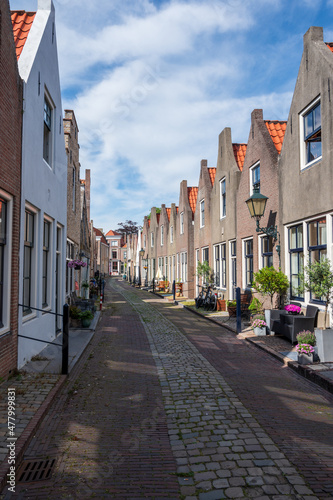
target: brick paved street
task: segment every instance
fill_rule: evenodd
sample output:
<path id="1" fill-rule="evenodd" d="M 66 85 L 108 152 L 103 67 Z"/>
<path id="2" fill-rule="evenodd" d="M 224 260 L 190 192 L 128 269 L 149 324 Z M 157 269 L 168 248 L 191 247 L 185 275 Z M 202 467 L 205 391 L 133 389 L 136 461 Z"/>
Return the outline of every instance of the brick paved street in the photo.
<path id="1" fill-rule="evenodd" d="M 15 495 L 4 493 L 1 498 L 43 499 L 122 498 L 133 500 L 140 498 L 202 500 L 211 500 L 223 498 L 297 499 L 333 498 L 333 415 L 332 396 L 299 376 L 263 352 L 221 327 L 210 323 L 184 310 L 115 280 L 108 284 L 105 309 L 94 338 L 81 360 L 70 375 L 68 382 L 56 400 L 28 449 L 25 458 L 57 458 L 51 479 L 33 483 L 19 483 Z"/>

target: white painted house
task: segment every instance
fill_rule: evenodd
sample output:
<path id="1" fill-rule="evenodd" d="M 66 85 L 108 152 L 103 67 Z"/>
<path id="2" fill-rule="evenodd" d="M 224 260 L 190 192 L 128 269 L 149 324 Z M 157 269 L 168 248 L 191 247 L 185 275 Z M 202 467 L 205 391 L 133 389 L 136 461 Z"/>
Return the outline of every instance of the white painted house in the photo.
<path id="1" fill-rule="evenodd" d="M 38 9 L 36 14 L 22 11 L 12 12 L 13 28 L 18 60 L 19 73 L 24 82 L 24 104 L 23 113 L 21 227 L 20 258 L 20 291 L 18 361 L 19 368 L 44 348 L 46 344 L 23 337 L 49 341 L 54 339 L 62 324 L 62 319 L 48 312 L 62 313 L 62 308 L 65 301 L 65 261 L 67 190 L 67 160 L 65 151 L 62 110 L 55 25 L 55 12 L 52 0 L 38 0 Z"/>

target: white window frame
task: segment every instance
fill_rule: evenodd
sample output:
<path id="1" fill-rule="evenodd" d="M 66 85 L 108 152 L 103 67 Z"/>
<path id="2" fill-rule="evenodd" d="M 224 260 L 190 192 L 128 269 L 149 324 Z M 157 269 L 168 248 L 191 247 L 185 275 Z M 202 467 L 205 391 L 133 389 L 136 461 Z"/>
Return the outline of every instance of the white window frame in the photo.
<path id="1" fill-rule="evenodd" d="M 205 199 L 202 199 L 200 202 L 200 228 L 203 228 L 205 225 Z"/>
<path id="2" fill-rule="evenodd" d="M 246 264 L 245 249 L 245 243 L 252 240 L 252 246 L 254 243 L 254 239 L 252 235 L 251 237 L 243 239 L 242 240 L 242 283 L 243 289 L 245 289 L 249 286 L 248 285 L 246 282 Z M 254 254 L 252 254 L 252 261 L 254 264 Z"/>
<path id="3" fill-rule="evenodd" d="M 234 297 L 234 284 L 232 280 L 233 276 L 232 277 L 233 271 L 233 261 L 235 261 L 236 273 L 236 281 L 237 279 L 237 246 L 236 249 L 236 255 L 232 255 L 232 245 L 235 244 L 236 246 L 236 241 L 235 239 L 233 240 L 229 240 L 229 260 L 228 258 L 229 266 L 229 298 L 232 300 Z M 236 284 L 237 287 L 237 281 L 235 284 Z"/>
<path id="4" fill-rule="evenodd" d="M 34 220 L 34 243 L 32 248 L 31 261 L 31 281 L 30 283 L 31 287 L 30 292 L 31 303 L 31 307 L 37 307 L 37 280 L 40 275 L 37 272 L 37 251 L 39 244 L 39 228 L 40 222 L 39 217 L 40 213 L 34 206 L 29 203 L 26 203 L 25 207 L 24 218 L 25 216 L 25 212 L 28 211 L 33 214 Z M 33 308 L 31 312 L 23 315 L 23 323 L 37 316 L 36 312 Z M 24 302 L 23 287 L 22 289 L 22 305 Z M 23 256 L 23 271 L 24 269 L 24 254 Z M 25 220 L 24 223 L 25 226 Z"/>
<path id="5" fill-rule="evenodd" d="M 46 274 L 47 278 L 46 287 L 46 299 L 47 299 L 46 303 L 42 303 L 42 308 L 46 310 L 51 309 L 51 304 L 52 296 L 51 292 L 52 282 L 52 278 L 53 272 L 52 274 L 53 251 L 53 225 L 54 221 L 44 213 L 43 226 L 42 252 L 44 254 L 44 222 L 49 223 L 49 243 L 47 259 L 47 267 Z M 42 280 L 44 275 L 43 266 L 43 261 L 42 264 Z M 43 286 L 42 288 L 42 297 L 43 295 Z"/>
<path id="6" fill-rule="evenodd" d="M 11 298 L 11 279 L 12 257 L 12 244 L 13 234 L 12 230 L 13 226 L 13 197 L 6 192 L 0 189 L 0 196 L 6 203 L 6 242 L 4 246 L 3 269 L 3 302 L 2 307 L 3 317 L 2 319 L 3 325 L 0 329 L 0 337 L 10 331 L 10 324 L 11 318 L 10 314 Z"/>
<path id="7" fill-rule="evenodd" d="M 220 219 L 222 219 L 226 217 L 226 177 L 225 177 L 220 180 Z M 224 193 L 224 195 L 223 196 L 222 189 L 223 183 L 225 188 Z M 225 204 L 223 206 L 223 199 L 225 200 Z M 225 209 L 223 212 L 223 207 L 225 207 Z"/>
<path id="8" fill-rule="evenodd" d="M 112 240 L 111 243 L 111 247 L 118 247 L 118 241 L 116 240 Z"/>
<path id="9" fill-rule="evenodd" d="M 154 248 L 154 232 L 151 232 L 151 248 Z"/>
<path id="10" fill-rule="evenodd" d="M 173 231 L 174 229 L 172 225 L 170 228 L 170 243 L 173 243 L 174 236 Z"/>
<path id="11" fill-rule="evenodd" d="M 180 215 L 180 234 L 184 234 L 184 212 L 181 212 Z"/>
<path id="12" fill-rule="evenodd" d="M 187 281 L 187 252 L 181 252 L 180 255 L 180 280 L 182 283 L 186 283 Z"/>
<path id="13" fill-rule="evenodd" d="M 217 288 L 222 290 L 226 290 L 227 286 L 227 251 L 226 242 L 224 242 L 213 246 L 214 258 L 214 266 L 215 280 L 215 284 Z M 218 263 L 217 265 L 216 256 L 216 249 L 218 248 L 219 256 Z M 220 282 L 218 286 L 217 287 L 216 281 L 216 277 L 218 273 Z M 222 248 L 224 248 L 224 251 L 225 257 L 222 261 Z M 224 276 L 225 280 L 224 287 L 222 284 L 222 278 Z M 224 267 L 223 265 L 224 262 Z"/>
<path id="14" fill-rule="evenodd" d="M 300 171 L 310 167 L 318 162 L 322 160 L 322 155 L 310 162 L 307 162 L 306 155 L 306 141 L 304 135 L 305 135 L 304 124 L 304 119 L 307 114 L 320 103 L 321 106 L 321 99 L 320 95 L 310 103 L 299 115 L 299 119 L 300 141 Z M 322 120 L 321 122 L 321 132 L 322 130 Z"/>
<path id="15" fill-rule="evenodd" d="M 43 159 L 45 163 L 49 168 L 53 169 L 53 159 L 54 141 L 55 119 L 55 106 L 53 101 L 50 95 L 45 88 L 44 94 L 43 109 Z M 49 107 L 51 114 L 49 124 L 47 118 L 45 121 L 45 104 Z M 47 146 L 44 144 L 47 139 L 49 142 Z"/>
<path id="16" fill-rule="evenodd" d="M 253 186 L 254 186 L 253 180 L 253 176 L 254 170 L 255 170 L 259 167 L 260 170 L 260 161 L 258 161 L 250 167 L 249 171 L 250 179 L 250 195 L 251 197 L 254 192 Z M 260 184 L 261 173 L 260 171 L 259 184 Z M 260 190 L 259 191 L 260 193 Z"/>

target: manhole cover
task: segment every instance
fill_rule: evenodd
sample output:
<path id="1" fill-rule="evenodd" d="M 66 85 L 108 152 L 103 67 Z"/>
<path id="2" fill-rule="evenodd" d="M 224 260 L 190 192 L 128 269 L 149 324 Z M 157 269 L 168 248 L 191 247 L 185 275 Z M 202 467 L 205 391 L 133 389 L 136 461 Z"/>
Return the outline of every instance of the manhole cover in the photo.
<path id="1" fill-rule="evenodd" d="M 27 460 L 23 461 L 21 466 L 17 475 L 18 482 L 31 482 L 45 480 L 50 479 L 56 460 L 55 458 L 51 459 L 45 459 Z"/>

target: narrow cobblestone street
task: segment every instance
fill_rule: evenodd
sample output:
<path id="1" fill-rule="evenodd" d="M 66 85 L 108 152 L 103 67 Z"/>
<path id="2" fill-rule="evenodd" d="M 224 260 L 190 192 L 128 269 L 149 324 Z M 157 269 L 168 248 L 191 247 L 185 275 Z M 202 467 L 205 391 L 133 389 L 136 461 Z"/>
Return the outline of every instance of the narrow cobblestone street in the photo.
<path id="1" fill-rule="evenodd" d="M 300 499 L 333 498 L 333 398 L 328 393 L 302 378 L 268 355 L 219 325 L 214 325 L 174 305 L 114 279 L 108 281 L 102 318 L 91 343 L 49 411 L 26 452 L 25 460 L 56 458 L 51 479 L 32 483 L 18 483 L 15 495 L 4 491 L 0 499 L 65 499 L 102 498 L 214 500 L 225 498 Z"/>

